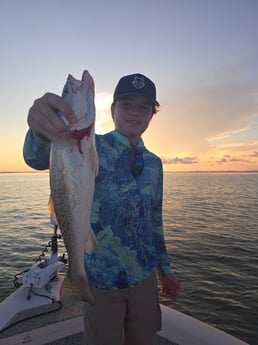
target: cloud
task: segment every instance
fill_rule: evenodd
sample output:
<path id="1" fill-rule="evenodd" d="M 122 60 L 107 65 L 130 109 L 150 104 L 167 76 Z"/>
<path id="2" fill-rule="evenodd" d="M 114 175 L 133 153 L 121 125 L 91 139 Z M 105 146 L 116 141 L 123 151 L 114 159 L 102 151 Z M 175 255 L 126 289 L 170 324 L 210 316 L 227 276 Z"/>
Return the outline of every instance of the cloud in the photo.
<path id="1" fill-rule="evenodd" d="M 250 153 L 250 157 L 253 157 L 258 158 L 258 151 L 253 152 L 251 155 Z"/>
<path id="2" fill-rule="evenodd" d="M 164 121 L 163 125 L 159 124 L 158 130 L 163 133 L 162 144 L 165 151 L 168 145 L 171 147 L 170 152 L 188 152 L 189 156 L 207 153 L 211 150 L 214 141 L 227 139 L 228 141 L 233 138 L 236 142 L 241 140 L 240 135 L 248 137 L 248 132 L 252 130 L 257 123 L 253 120 L 257 117 L 258 105 L 258 85 L 257 78 L 251 76 L 247 60 L 241 63 L 223 66 L 215 72 L 201 76 L 199 80 L 194 81 L 188 85 L 181 85 L 172 89 L 163 101 L 164 106 L 161 107 L 160 117 L 158 121 Z M 252 68 L 255 64 L 251 64 Z"/>
<path id="3" fill-rule="evenodd" d="M 217 164 L 221 165 L 225 164 L 228 165 L 228 163 L 234 163 L 238 164 L 239 163 L 249 164 L 250 162 L 250 160 L 245 159 L 241 158 L 233 157 L 227 155 L 222 158 L 216 161 Z"/>
<path id="4" fill-rule="evenodd" d="M 189 165 L 199 163 L 196 158 L 197 157 L 187 157 L 181 158 L 177 157 L 173 158 L 166 158 L 162 157 L 161 159 L 163 164 L 176 164 Z"/>

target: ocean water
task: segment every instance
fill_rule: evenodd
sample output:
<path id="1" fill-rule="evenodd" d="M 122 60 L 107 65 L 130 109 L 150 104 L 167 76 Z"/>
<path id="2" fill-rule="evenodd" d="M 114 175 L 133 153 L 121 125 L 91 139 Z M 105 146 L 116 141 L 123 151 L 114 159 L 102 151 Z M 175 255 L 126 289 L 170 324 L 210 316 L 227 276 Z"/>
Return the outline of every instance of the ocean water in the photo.
<path id="1" fill-rule="evenodd" d="M 163 206 L 164 228 L 168 251 L 174 271 L 184 287 L 184 292 L 177 303 L 162 299 L 161 302 L 229 333 L 253 345 L 257 344 L 258 332 L 258 173 L 164 173 L 164 201 Z M 14 275 L 30 267 L 41 253 L 53 234 L 53 229 L 50 225 L 47 210 L 49 191 L 48 173 L 1 173 L 0 178 L 0 241 L 1 245 L 0 256 L 0 302 L 14 290 L 13 281 Z M 59 254 L 64 253 L 64 247 L 61 241 L 59 245 Z"/>

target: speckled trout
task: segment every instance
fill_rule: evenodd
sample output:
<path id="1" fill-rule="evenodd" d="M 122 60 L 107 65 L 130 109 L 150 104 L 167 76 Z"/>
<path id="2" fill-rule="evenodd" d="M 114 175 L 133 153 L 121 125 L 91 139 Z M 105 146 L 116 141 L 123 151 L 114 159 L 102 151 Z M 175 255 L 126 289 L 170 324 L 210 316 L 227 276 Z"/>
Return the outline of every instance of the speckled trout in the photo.
<path id="1" fill-rule="evenodd" d="M 91 253 L 97 250 L 97 242 L 90 223 L 90 215 L 95 183 L 95 179 L 98 169 L 98 158 L 95 145 L 95 133 L 94 128 L 95 122 L 94 81 L 88 71 L 84 71 L 81 80 L 77 80 L 71 75 L 69 75 L 63 90 L 62 98 L 70 104 L 77 119 L 76 123 L 69 123 L 65 118 L 60 115 L 70 131 L 65 135 L 52 142 L 50 160 L 50 184 L 51 194 L 49 206 L 49 210 L 53 218 L 60 228 L 67 252 L 69 265 L 67 275 L 62 286 L 60 294 L 62 299 L 62 288 L 67 289 L 68 285 L 70 290 L 69 294 L 91 303 L 95 302 L 94 296 L 88 284 L 84 264 L 84 255 L 85 251 Z"/>

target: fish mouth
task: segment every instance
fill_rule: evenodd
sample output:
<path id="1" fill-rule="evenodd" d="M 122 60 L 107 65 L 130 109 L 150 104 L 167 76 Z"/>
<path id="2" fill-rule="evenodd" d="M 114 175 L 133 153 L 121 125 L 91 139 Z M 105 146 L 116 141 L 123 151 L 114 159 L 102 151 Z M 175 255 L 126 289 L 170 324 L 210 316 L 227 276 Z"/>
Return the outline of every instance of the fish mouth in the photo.
<path id="1" fill-rule="evenodd" d="M 87 128 L 91 126 L 94 121 L 94 116 L 88 116 L 80 119 L 75 123 L 69 125 L 70 130 L 73 131 L 78 130 L 82 130 Z"/>

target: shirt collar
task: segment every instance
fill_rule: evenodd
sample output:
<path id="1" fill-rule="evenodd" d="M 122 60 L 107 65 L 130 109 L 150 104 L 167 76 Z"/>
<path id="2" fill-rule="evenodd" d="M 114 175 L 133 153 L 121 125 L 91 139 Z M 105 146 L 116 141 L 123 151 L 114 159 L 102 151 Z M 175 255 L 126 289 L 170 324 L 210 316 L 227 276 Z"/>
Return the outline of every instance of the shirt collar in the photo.
<path id="1" fill-rule="evenodd" d="M 111 132 L 112 134 L 116 139 L 117 140 L 122 144 L 127 147 L 131 147 L 132 146 L 126 137 L 122 135 L 119 131 L 115 130 L 114 130 Z M 144 148 L 142 147 L 144 147 L 144 143 L 142 139 L 140 137 L 138 144 L 137 142 L 137 146 Z"/>

